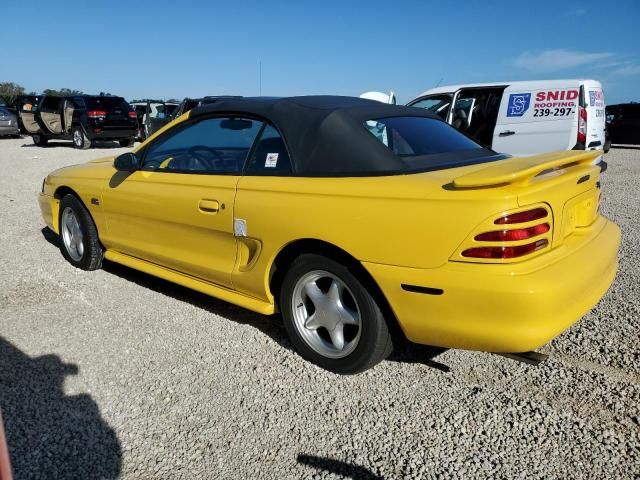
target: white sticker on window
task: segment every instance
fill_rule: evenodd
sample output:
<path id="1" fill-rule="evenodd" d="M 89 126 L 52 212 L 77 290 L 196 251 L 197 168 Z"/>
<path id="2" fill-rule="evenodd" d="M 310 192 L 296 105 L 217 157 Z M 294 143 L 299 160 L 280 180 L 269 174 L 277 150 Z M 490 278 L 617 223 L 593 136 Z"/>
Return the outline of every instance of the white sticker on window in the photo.
<path id="1" fill-rule="evenodd" d="M 277 153 L 267 153 L 265 164 L 265 167 L 269 168 L 273 168 L 277 166 L 277 163 L 279 154 Z"/>

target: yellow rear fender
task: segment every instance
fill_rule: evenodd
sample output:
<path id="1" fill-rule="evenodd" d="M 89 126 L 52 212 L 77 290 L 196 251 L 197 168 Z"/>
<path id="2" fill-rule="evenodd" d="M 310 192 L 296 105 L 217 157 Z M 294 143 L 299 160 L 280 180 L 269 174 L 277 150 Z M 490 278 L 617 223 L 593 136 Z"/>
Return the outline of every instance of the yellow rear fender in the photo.
<path id="1" fill-rule="evenodd" d="M 274 257 L 268 270 L 267 288 L 273 297 L 277 310 L 279 310 L 278 306 L 281 286 L 288 269 L 298 256 L 305 254 L 316 254 L 330 258 L 348 266 L 377 301 L 386 318 L 393 322 L 395 327 L 398 323 L 381 288 L 361 262 L 348 252 L 328 242 L 316 239 L 307 238 L 293 241 L 284 246 Z"/>

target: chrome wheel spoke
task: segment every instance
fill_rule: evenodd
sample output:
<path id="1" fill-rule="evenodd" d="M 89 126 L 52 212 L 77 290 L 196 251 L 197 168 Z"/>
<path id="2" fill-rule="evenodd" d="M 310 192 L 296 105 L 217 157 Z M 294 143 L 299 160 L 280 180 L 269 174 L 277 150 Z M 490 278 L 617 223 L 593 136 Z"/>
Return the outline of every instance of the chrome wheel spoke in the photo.
<path id="1" fill-rule="evenodd" d="M 311 314 L 305 321 L 305 328 L 312 330 L 314 330 L 322 326 L 323 325 L 319 324 L 318 317 L 315 316 L 315 314 Z"/>
<path id="2" fill-rule="evenodd" d="M 336 349 L 340 351 L 343 350 L 345 345 L 343 324 L 339 323 L 331 330 L 329 330 L 330 339 Z"/>
<path id="3" fill-rule="evenodd" d="M 357 313 L 350 310 L 341 305 L 338 310 L 340 316 L 340 320 L 341 324 L 346 325 L 359 325 L 359 320 L 357 317 Z"/>
<path id="4" fill-rule="evenodd" d="M 305 284 L 304 289 L 306 296 L 311 300 L 313 304 L 317 306 L 317 304 L 323 302 L 325 295 L 320 289 L 315 281 L 313 281 Z"/>

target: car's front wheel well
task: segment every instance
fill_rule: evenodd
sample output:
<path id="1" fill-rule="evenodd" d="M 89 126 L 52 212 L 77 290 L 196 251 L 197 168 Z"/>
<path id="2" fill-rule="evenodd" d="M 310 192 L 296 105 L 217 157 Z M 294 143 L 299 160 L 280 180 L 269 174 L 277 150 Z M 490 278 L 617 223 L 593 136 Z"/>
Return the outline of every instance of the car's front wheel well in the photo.
<path id="1" fill-rule="evenodd" d="M 386 298 L 377 283 L 371 275 L 357 259 L 344 250 L 330 243 L 314 239 L 301 239 L 288 244 L 279 252 L 271 266 L 269 280 L 270 290 L 276 301 L 279 299 L 284 278 L 289 267 L 298 256 L 306 254 L 316 254 L 330 258 L 344 265 L 360 280 L 377 302 L 388 322 L 394 340 L 398 338 L 405 339 L 396 318 Z"/>
<path id="2" fill-rule="evenodd" d="M 81 202 L 82 202 L 82 200 L 78 194 L 72 189 L 70 187 L 64 186 L 60 186 L 55 190 L 54 194 L 54 198 L 61 200 L 65 195 L 70 194 L 74 196 Z"/>
<path id="3" fill-rule="evenodd" d="M 97 225 L 95 221 L 92 216 L 91 212 L 82 199 L 78 193 L 71 188 L 63 185 L 58 187 L 55 191 L 53 195 L 59 202 L 68 194 L 74 196 L 86 210 L 97 231 Z M 57 215 L 53 222 L 58 223 L 58 217 L 61 213 L 57 211 Z M 59 226 L 55 227 L 59 230 Z"/>

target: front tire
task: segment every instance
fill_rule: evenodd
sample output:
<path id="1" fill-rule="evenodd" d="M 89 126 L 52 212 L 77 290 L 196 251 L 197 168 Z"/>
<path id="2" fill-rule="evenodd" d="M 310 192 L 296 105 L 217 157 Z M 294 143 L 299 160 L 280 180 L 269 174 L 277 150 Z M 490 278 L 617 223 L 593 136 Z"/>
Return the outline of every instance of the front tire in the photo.
<path id="1" fill-rule="evenodd" d="M 130 139 L 119 140 L 119 142 L 120 146 L 124 148 L 127 147 L 133 147 L 135 142 L 135 140 L 134 138 L 130 138 Z"/>
<path id="2" fill-rule="evenodd" d="M 392 352 L 392 343 L 388 327 L 378 303 L 355 274 L 346 266 L 329 258 L 314 254 L 303 254 L 295 260 L 284 277 L 280 298 L 280 305 L 286 330 L 293 344 L 302 357 L 329 371 L 342 374 L 354 374 L 370 368 L 387 357 Z"/>
<path id="3" fill-rule="evenodd" d="M 101 268 L 103 256 L 103 249 L 100 243 L 96 227 L 90 214 L 81 202 L 74 195 L 66 194 L 60 203 L 59 216 L 60 249 L 64 257 L 75 267 L 89 271 Z"/>
<path id="4" fill-rule="evenodd" d="M 73 135 L 73 144 L 75 148 L 82 149 L 89 149 L 92 144 L 91 140 L 87 137 L 84 131 L 80 126 L 76 126 L 73 130 L 72 137 Z"/>

